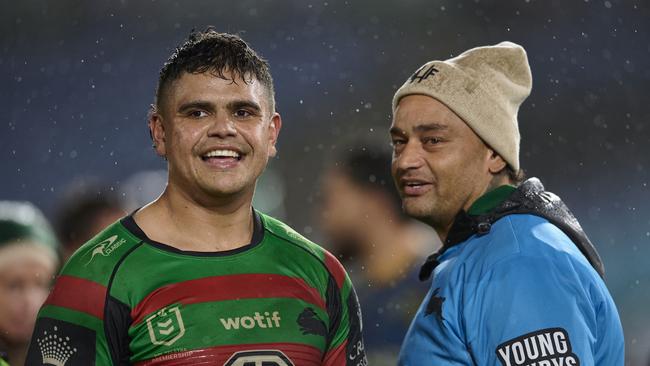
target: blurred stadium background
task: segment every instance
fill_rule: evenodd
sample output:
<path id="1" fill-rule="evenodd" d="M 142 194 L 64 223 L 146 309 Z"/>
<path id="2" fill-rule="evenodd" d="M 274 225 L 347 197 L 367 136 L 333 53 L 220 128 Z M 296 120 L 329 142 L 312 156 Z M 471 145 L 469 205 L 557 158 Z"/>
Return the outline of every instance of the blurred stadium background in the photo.
<path id="1" fill-rule="evenodd" d="M 164 183 L 164 162 L 153 154 L 145 120 L 161 64 L 191 29 L 214 25 L 218 30 L 238 33 L 270 62 L 276 85 L 278 107 L 284 122 L 279 144 L 280 155 L 271 164 L 258 188 L 256 207 L 283 218 L 297 230 L 316 240 L 323 239 L 318 224 L 320 170 L 335 153 L 357 139 L 388 144 L 387 129 L 390 123 L 390 100 L 395 89 L 420 65 L 430 59 L 451 57 L 470 47 L 509 40 L 522 44 L 528 51 L 534 79 L 533 93 L 520 111 L 522 165 L 530 176 L 540 177 L 548 189 L 560 195 L 569 204 L 605 260 L 608 285 L 619 308 L 625 330 L 628 365 L 647 365 L 650 354 L 650 147 L 650 5 L 647 1 L 587 0 L 538 0 L 494 1 L 477 0 L 329 1 L 292 0 L 190 1 L 58 1 L 0 1 L 0 199 L 31 200 L 52 218 L 73 189 L 95 182 L 105 184 L 134 208 L 157 193 Z"/>

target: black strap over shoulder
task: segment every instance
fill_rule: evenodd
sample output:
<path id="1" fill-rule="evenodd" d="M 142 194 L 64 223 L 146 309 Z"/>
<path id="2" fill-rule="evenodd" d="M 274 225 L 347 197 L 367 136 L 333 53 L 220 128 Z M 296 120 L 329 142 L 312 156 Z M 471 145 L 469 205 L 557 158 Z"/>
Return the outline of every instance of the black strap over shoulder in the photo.
<path id="1" fill-rule="evenodd" d="M 473 235 L 485 235 L 490 231 L 492 224 L 505 216 L 515 214 L 530 214 L 544 218 L 564 232 L 580 250 L 601 277 L 604 277 L 604 266 L 598 252 L 584 232 L 576 218 L 558 196 L 550 192 L 545 191 L 541 182 L 536 178 L 531 178 L 523 183 L 503 202 L 493 210 L 483 215 L 470 215 L 463 211 L 458 214 L 441 249 L 437 252 L 428 257 L 421 269 L 419 277 L 422 281 L 428 279 L 438 263 L 438 259 L 447 249 L 465 241 Z"/>

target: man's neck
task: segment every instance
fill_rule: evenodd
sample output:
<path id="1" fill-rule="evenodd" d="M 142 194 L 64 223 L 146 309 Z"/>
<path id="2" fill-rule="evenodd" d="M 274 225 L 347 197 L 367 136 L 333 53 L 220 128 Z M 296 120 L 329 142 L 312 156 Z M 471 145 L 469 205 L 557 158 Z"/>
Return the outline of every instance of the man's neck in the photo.
<path id="1" fill-rule="evenodd" d="M 143 231 L 153 240 L 164 243 L 182 250 L 209 252 L 231 250 L 249 244 L 253 235 L 252 194 L 213 200 L 206 202 L 206 200 L 198 201 L 169 185 L 159 198 L 136 213 L 134 218 Z"/>
<path id="2" fill-rule="evenodd" d="M 474 216 L 486 214 L 492 211 L 509 197 L 516 189 L 513 185 L 502 185 L 487 192 L 474 202 L 467 211 L 468 214 Z"/>
<path id="3" fill-rule="evenodd" d="M 454 216 L 449 218 L 443 222 L 432 223 L 432 226 L 438 234 L 443 244 L 445 241 L 455 221 L 457 215 L 462 211 L 472 213 L 475 204 L 483 198 L 503 186 L 514 187 L 508 177 L 500 176 L 495 176 L 483 190 L 468 199 L 460 210 Z M 492 196 L 495 197 L 489 197 L 486 204 L 492 208 L 497 205 L 505 199 L 504 195 L 500 193 Z M 476 210 L 476 213 L 483 213 L 488 210 L 482 205 Z"/>

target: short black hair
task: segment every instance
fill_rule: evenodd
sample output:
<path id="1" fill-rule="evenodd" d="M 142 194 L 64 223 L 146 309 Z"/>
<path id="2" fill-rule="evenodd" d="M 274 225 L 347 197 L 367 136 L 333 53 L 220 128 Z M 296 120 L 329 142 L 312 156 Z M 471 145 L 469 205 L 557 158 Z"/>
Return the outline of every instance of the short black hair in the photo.
<path id="1" fill-rule="evenodd" d="M 508 166 L 504 169 L 508 176 L 508 177 L 513 185 L 518 186 L 526 179 L 526 174 L 524 170 L 522 169 L 516 170 L 509 165 L 506 165 Z"/>
<path id="2" fill-rule="evenodd" d="M 118 196 L 109 189 L 101 187 L 89 186 L 91 187 L 82 187 L 71 190 L 68 194 L 69 198 L 63 201 L 62 205 L 58 210 L 55 228 L 60 241 L 64 247 L 73 250 L 77 247 L 93 237 L 97 233 L 91 232 L 94 223 L 104 212 L 111 211 L 124 211 Z"/>
<path id="3" fill-rule="evenodd" d="M 391 153 L 371 144 L 361 143 L 354 147 L 347 148 L 344 153 L 338 157 L 336 165 L 338 169 L 355 184 L 364 188 L 373 190 L 387 196 L 394 210 L 400 218 L 407 218 L 402 213 L 402 204 L 401 199 L 394 184 L 391 172 L 391 165 L 392 157 Z"/>
<path id="4" fill-rule="evenodd" d="M 166 90 L 169 86 L 186 72 L 195 74 L 209 72 L 215 76 L 225 79 L 224 72 L 232 73 L 234 84 L 239 77 L 245 84 L 254 77 L 267 89 L 271 113 L 275 110 L 275 105 L 273 81 L 268 62 L 262 58 L 244 41 L 237 35 L 216 32 L 213 26 L 208 26 L 205 31 L 192 30 L 187 40 L 176 49 L 165 63 L 160 72 L 156 93 L 155 107 L 159 109 L 162 104 Z"/>

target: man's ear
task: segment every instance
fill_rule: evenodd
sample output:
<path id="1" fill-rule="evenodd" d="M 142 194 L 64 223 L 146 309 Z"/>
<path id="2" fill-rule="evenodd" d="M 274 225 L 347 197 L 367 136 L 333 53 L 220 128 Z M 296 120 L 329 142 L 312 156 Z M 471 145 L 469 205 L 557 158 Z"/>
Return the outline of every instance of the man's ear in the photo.
<path id="1" fill-rule="evenodd" d="M 507 164 L 503 158 L 497 153 L 493 149 L 488 149 L 489 155 L 487 163 L 488 171 L 492 174 L 497 174 L 506 168 Z"/>
<path id="2" fill-rule="evenodd" d="M 275 157 L 277 154 L 277 150 L 276 145 L 279 134 L 282 124 L 281 117 L 276 111 L 271 118 L 268 128 L 269 128 L 269 139 L 270 141 L 268 155 L 271 157 Z"/>
<path id="3" fill-rule="evenodd" d="M 163 122 L 163 118 L 153 105 L 149 114 L 148 123 L 149 130 L 153 143 L 153 147 L 156 152 L 159 156 L 166 157 L 165 132 Z"/>

